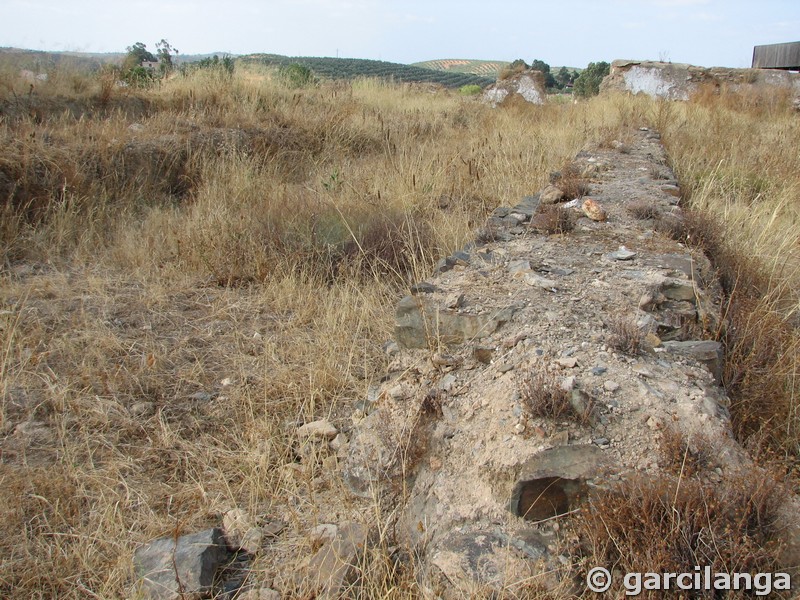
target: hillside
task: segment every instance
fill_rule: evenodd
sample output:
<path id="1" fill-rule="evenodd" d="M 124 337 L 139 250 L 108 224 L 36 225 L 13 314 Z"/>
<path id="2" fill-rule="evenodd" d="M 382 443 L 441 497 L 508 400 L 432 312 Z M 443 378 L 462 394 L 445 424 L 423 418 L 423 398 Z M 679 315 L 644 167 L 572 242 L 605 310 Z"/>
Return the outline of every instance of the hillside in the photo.
<path id="1" fill-rule="evenodd" d="M 107 63 L 119 61 L 124 54 L 96 54 L 65 52 L 52 52 L 4 47 L 0 49 L 0 68 L 20 69 L 28 69 L 40 72 L 52 70 L 59 67 L 68 67 L 84 70 L 94 70 Z"/>
<path id="2" fill-rule="evenodd" d="M 406 83 L 434 83 L 449 88 L 458 88 L 465 85 L 477 85 L 485 87 L 494 83 L 498 71 L 507 63 L 487 61 L 470 61 L 474 63 L 485 63 L 483 69 L 476 67 L 471 71 L 464 69 L 430 68 L 376 60 L 326 57 L 292 57 L 274 54 L 252 54 L 237 58 L 241 62 L 247 64 L 262 64 L 279 67 L 297 63 L 307 66 L 321 79 L 348 80 L 361 77 L 390 79 Z M 40 72 L 50 71 L 62 65 L 75 69 L 93 71 L 108 63 L 120 63 L 124 57 L 124 53 L 53 52 L 12 48 L 0 48 L 0 66 L 11 69 L 28 69 Z M 178 55 L 176 63 L 189 63 L 211 57 L 215 54 L 199 54 L 195 55 Z M 448 61 L 431 61 L 431 64 L 443 63 Z M 222 56 L 227 53 L 214 53 Z"/>
<path id="3" fill-rule="evenodd" d="M 125 52 L 94 53 L 86 52 L 55 52 L 24 49 L 9 47 L 0 47 L 0 66 L 13 69 L 23 68 L 42 72 L 52 70 L 61 67 L 69 67 L 75 69 L 92 71 L 108 64 L 121 64 L 126 56 Z M 174 59 L 177 64 L 195 62 L 215 56 L 229 56 L 227 52 L 216 52 L 200 54 L 180 54 Z"/>
<path id="4" fill-rule="evenodd" d="M 415 66 L 376 60 L 323 57 L 290 57 L 272 54 L 252 54 L 239 59 L 246 63 L 258 63 L 273 66 L 284 66 L 295 63 L 307 66 L 318 76 L 325 79 L 351 79 L 362 77 L 390 78 L 400 82 L 413 83 L 435 83 L 450 88 L 458 88 L 465 85 L 477 85 L 484 87 L 494 82 L 494 78 L 459 72 L 447 72 Z"/>
<path id="5" fill-rule="evenodd" d="M 457 73 L 471 74 L 496 79 L 501 71 L 511 63 L 507 61 L 479 60 L 461 59 L 441 59 L 414 63 L 410 66 L 428 69 Z"/>

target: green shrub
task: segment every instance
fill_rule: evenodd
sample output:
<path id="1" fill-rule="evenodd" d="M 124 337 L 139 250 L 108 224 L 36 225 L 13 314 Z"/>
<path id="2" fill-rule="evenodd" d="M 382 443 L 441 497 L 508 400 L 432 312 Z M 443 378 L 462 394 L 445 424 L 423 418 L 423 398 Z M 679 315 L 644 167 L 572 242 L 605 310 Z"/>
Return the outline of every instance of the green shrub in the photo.
<path id="1" fill-rule="evenodd" d="M 229 75 L 233 75 L 235 68 L 235 61 L 233 57 L 225 55 L 220 59 L 220 58 L 217 54 L 212 57 L 205 58 L 193 64 L 191 68 L 204 69 L 214 69 L 219 70 Z"/>
<path id="2" fill-rule="evenodd" d="M 313 72 L 308 66 L 298 63 L 292 63 L 288 65 L 282 66 L 279 70 L 279 75 L 286 85 L 292 88 L 296 88 L 307 87 L 316 83 L 316 79 Z"/>
<path id="3" fill-rule="evenodd" d="M 154 81 L 154 76 L 152 71 L 140 66 L 136 66 L 126 71 L 122 74 L 122 78 L 130 87 L 144 88 L 149 87 Z"/>
<path id="4" fill-rule="evenodd" d="M 582 97 L 590 97 L 598 94 L 600 85 L 604 77 L 608 75 L 610 71 L 610 65 L 606 62 L 599 62 L 597 63 L 590 63 L 581 73 L 575 81 L 573 91 L 575 95 Z"/>
<path id="5" fill-rule="evenodd" d="M 460 89 L 460 94 L 470 96 L 480 94 L 482 90 L 481 86 L 474 84 L 463 85 Z"/>

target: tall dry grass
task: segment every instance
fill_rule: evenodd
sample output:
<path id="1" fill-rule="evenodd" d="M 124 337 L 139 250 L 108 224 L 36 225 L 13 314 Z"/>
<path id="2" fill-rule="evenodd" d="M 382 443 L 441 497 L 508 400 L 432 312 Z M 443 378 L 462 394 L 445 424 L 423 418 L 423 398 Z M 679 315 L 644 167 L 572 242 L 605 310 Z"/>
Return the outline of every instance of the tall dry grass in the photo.
<path id="1" fill-rule="evenodd" d="M 688 103 L 657 103 L 652 114 L 660 125 L 673 165 L 686 192 L 685 205 L 690 208 L 688 243 L 702 246 L 714 261 L 726 292 L 726 327 L 718 332 L 728 351 L 724 379 L 733 402 L 732 411 L 737 437 L 758 447 L 775 449 L 789 457 L 796 457 L 800 433 L 798 366 L 800 362 L 800 337 L 798 333 L 800 298 L 800 203 L 800 157 L 796 150 L 800 137 L 800 122 L 787 94 L 768 89 L 739 91 L 724 89 L 717 93 L 704 89 Z"/>
<path id="2" fill-rule="evenodd" d="M 711 214 L 731 189 L 753 190 L 752 177 L 768 177 L 754 166 L 721 169 L 704 145 L 721 153 L 735 141 L 737 160 L 754 161 L 744 147 L 750 138 L 717 119 L 713 104 L 665 105 L 618 95 L 576 105 L 518 106 L 494 110 L 458 95 L 366 80 L 290 91 L 261 71 L 239 72 L 231 79 L 213 71 L 172 78 L 149 90 L 122 89 L 94 76 L 70 92 L 67 77 L 55 77 L 28 90 L 11 70 L 0 75 L 4 112 L 0 124 L 0 190 L 2 194 L 0 316 L 0 426 L 3 440 L 0 470 L 0 596 L 15 598 L 114 598 L 127 594 L 133 549 L 150 538 L 218 524 L 221 511 L 238 506 L 265 520 L 282 519 L 288 530 L 253 566 L 258 581 L 288 581 L 275 556 L 300 558 L 311 550 L 303 532 L 319 520 L 371 519 L 381 531 L 392 508 L 362 505 L 343 490 L 329 453 L 299 447 L 293 432 L 297 424 L 324 416 L 342 425 L 383 373 L 386 360 L 379 347 L 391 335 L 392 307 L 409 281 L 427 276 L 435 259 L 463 245 L 491 209 L 536 191 L 586 143 L 624 139 L 626 127 L 650 120 L 662 127 L 678 171 L 701 214 Z M 772 182 L 771 174 L 790 177 L 768 147 L 791 148 L 795 137 L 780 134 L 765 115 L 728 106 L 731 120 L 746 123 L 751 136 L 760 135 L 759 124 L 773 133 L 759 147 L 770 168 L 770 192 L 750 201 L 763 215 L 759 258 L 772 260 L 766 298 L 781 298 L 770 314 L 788 328 L 786 278 L 770 255 L 769 239 L 790 240 L 791 186 Z M 411 597 L 418 593 L 411 567 L 400 569 L 380 543 L 363 566 L 366 597 Z M 796 362 L 782 338 L 774 364 L 792 371 Z M 752 222 L 730 211 L 718 220 L 737 232 Z M 776 112 L 776 121 L 796 133 L 788 114 Z M 771 423 L 792 424 L 794 416 L 778 412 Z M 719 137 L 709 133 L 708 122 L 717 122 Z"/>

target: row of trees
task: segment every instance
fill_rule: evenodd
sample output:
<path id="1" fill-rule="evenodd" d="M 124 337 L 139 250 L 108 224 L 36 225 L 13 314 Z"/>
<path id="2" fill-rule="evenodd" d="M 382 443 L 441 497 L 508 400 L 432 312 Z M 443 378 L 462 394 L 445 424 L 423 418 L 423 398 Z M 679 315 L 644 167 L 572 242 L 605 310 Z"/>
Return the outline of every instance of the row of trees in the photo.
<path id="1" fill-rule="evenodd" d="M 510 64 L 499 77 L 502 79 L 527 70 L 536 70 L 541 72 L 544 77 L 545 87 L 552 92 L 565 90 L 571 88 L 574 94 L 583 97 L 599 94 L 599 86 L 601 81 L 610 72 L 610 66 L 608 62 L 589 63 L 586 69 L 579 72 L 562 67 L 554 74 L 551 70 L 550 65 L 539 59 L 535 59 L 529 64 L 522 59 L 517 59 Z"/>
<path id="2" fill-rule="evenodd" d="M 477 85 L 482 88 L 493 83 L 493 79 L 465 73 L 442 71 L 418 67 L 411 65 L 364 59 L 320 57 L 290 57 L 278 55 L 252 55 L 244 60 L 277 67 L 285 72 L 291 67 L 295 74 L 299 74 L 296 65 L 301 65 L 311 70 L 316 77 L 327 79 L 352 79 L 360 77 L 390 79 L 400 82 L 422 83 L 426 82 L 439 84 L 449 88 L 458 89 L 466 85 Z"/>

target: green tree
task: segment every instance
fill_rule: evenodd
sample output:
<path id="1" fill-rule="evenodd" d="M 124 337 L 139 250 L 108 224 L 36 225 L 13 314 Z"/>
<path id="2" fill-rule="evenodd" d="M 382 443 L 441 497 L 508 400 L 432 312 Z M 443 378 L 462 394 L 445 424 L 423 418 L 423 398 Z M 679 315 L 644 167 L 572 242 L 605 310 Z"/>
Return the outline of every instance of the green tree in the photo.
<path id="1" fill-rule="evenodd" d="M 308 66 L 297 63 L 292 63 L 279 69 L 279 75 L 284 82 L 290 87 L 295 88 L 306 87 L 317 82 L 313 72 Z"/>
<path id="2" fill-rule="evenodd" d="M 530 69 L 530 65 L 529 65 L 522 59 L 517 59 L 510 63 L 508 68 L 514 71 L 526 70 Z"/>
<path id="3" fill-rule="evenodd" d="M 142 62 L 156 62 L 157 59 L 155 55 L 148 51 L 145 44 L 141 42 L 138 42 L 126 48 L 127 54 L 124 60 L 123 67 L 126 70 L 130 70 L 135 68 L 141 66 Z"/>
<path id="4" fill-rule="evenodd" d="M 195 63 L 193 68 L 204 69 L 216 69 L 227 75 L 233 75 L 235 68 L 235 62 L 234 58 L 228 55 L 223 55 L 221 60 L 217 54 L 212 57 L 205 58 Z M 184 72 L 190 69 L 186 63 L 181 67 Z"/>
<path id="5" fill-rule="evenodd" d="M 577 96 L 584 97 L 589 97 L 598 94 L 600 85 L 604 77 L 608 75 L 610 71 L 610 63 L 604 62 L 591 63 L 583 70 L 574 83 L 574 92 Z"/>
<path id="6" fill-rule="evenodd" d="M 557 87 L 557 83 L 555 79 L 551 73 L 549 64 L 548 64 L 541 60 L 536 59 L 531 62 L 530 69 L 539 71 L 543 74 L 545 82 L 545 87 L 549 89 Z"/>
<path id="7" fill-rule="evenodd" d="M 502 80 L 503 79 L 507 79 L 513 76 L 528 70 L 531 67 L 522 59 L 516 59 L 504 68 L 500 73 L 498 78 Z"/>
<path id="8" fill-rule="evenodd" d="M 161 39 L 161 41 L 156 44 L 158 61 L 159 61 L 162 72 L 168 72 L 172 70 L 174 66 L 172 56 L 173 52 L 176 56 L 180 52 L 171 46 L 169 42 L 165 39 Z"/>
<path id="9" fill-rule="evenodd" d="M 555 76 L 555 78 L 561 89 L 565 88 L 568 85 L 573 83 L 575 79 L 575 75 L 571 72 L 563 65 L 559 70 Z"/>

